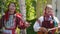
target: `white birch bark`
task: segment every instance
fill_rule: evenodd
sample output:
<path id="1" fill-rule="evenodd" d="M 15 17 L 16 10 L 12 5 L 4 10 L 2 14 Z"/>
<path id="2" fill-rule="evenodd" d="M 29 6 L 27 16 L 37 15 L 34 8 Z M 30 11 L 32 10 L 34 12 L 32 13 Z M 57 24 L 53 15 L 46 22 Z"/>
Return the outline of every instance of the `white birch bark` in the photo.
<path id="1" fill-rule="evenodd" d="M 23 16 L 22 17 L 23 21 L 26 21 L 26 11 L 25 0 L 19 0 L 20 9 L 21 13 Z M 20 32 L 20 34 L 27 34 L 26 29 L 21 29 Z"/>

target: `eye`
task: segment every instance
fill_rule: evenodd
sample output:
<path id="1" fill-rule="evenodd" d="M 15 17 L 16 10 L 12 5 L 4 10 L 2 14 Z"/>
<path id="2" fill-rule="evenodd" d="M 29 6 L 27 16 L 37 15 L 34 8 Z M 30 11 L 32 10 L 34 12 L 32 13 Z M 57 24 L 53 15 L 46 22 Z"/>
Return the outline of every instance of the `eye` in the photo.
<path id="1" fill-rule="evenodd" d="M 15 7 L 15 5 L 12 5 L 12 7 Z"/>
<path id="2" fill-rule="evenodd" d="M 16 7 L 14 6 L 16 5 L 12 4 L 9 6 Z"/>

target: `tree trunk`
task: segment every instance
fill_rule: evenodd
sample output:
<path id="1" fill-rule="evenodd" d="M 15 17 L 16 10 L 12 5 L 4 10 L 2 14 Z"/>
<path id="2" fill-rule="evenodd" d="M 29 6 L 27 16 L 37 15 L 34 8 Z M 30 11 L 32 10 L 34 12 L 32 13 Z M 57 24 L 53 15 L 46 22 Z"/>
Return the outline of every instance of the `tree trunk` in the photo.
<path id="1" fill-rule="evenodd" d="M 38 19 L 40 16 L 40 2 L 39 4 L 40 0 L 37 0 L 36 7 L 36 14 Z"/>
<path id="2" fill-rule="evenodd" d="M 43 12 L 47 4 L 52 4 L 52 0 L 43 0 L 45 1 L 41 0 L 37 0 L 36 6 L 36 10 L 37 18 L 39 18 L 42 14 L 43 16 Z"/>
<path id="3" fill-rule="evenodd" d="M 26 11 L 25 0 L 19 0 L 20 9 L 21 13 L 23 16 L 22 17 L 23 21 L 26 21 Z M 21 31 L 20 29 L 20 34 L 27 34 L 26 31 L 26 29 L 22 29 Z"/>

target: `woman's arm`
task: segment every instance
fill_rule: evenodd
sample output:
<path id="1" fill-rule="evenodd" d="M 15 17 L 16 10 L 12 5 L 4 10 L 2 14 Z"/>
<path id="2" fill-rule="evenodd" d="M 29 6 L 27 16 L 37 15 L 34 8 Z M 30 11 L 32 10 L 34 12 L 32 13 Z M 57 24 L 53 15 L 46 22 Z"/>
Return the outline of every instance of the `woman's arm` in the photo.
<path id="1" fill-rule="evenodd" d="M 22 14 L 18 14 L 17 17 L 17 23 L 19 24 L 17 24 L 20 29 L 24 29 L 28 27 L 29 27 L 30 24 L 27 22 L 26 23 L 22 20 L 22 16 L 19 16 Z"/>
<path id="2" fill-rule="evenodd" d="M 35 32 L 38 32 L 41 26 L 39 24 L 37 20 L 33 26 Z"/>

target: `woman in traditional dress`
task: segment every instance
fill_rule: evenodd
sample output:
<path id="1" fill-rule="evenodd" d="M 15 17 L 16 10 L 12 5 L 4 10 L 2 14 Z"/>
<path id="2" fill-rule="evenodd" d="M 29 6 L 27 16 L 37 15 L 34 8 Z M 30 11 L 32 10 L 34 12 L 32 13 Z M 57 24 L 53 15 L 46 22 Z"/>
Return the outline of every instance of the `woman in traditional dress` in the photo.
<path id="1" fill-rule="evenodd" d="M 18 26 L 19 29 L 24 29 L 28 27 L 29 25 L 29 23 L 25 23 L 22 19 L 22 15 L 21 14 L 16 12 L 16 7 L 15 3 L 11 2 L 8 6 L 8 9 L 5 13 L 0 20 L 0 28 L 1 30 L 4 26 L 3 32 L 2 30 L 3 34 L 17 34 L 15 30 L 16 30 L 17 26 Z"/>
<path id="2" fill-rule="evenodd" d="M 52 31 L 50 31 L 48 32 L 48 29 L 54 28 L 54 27 L 58 27 L 59 19 L 58 21 L 57 17 L 54 16 L 52 5 L 47 5 L 43 13 L 44 13 L 43 16 L 42 16 L 39 18 L 38 19 L 35 23 L 33 27 L 35 32 L 38 32 L 38 34 L 42 34 L 46 33 L 47 34 L 47 31 L 49 34 L 54 34 L 55 31 L 50 32 Z M 52 29 L 54 30 L 56 29 Z"/>

